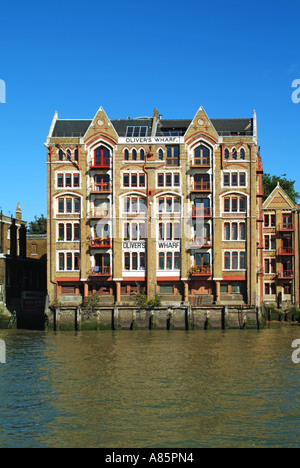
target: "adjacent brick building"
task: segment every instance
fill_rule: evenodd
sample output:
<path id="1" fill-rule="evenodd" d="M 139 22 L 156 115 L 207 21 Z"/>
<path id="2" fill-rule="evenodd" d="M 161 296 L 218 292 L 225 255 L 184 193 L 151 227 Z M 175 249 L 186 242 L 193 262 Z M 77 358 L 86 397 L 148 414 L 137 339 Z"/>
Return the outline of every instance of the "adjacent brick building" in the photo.
<path id="1" fill-rule="evenodd" d="M 75 299 L 79 301 L 98 291 L 103 302 L 127 302 L 144 288 L 150 300 L 158 293 L 164 301 L 189 301 L 194 304 L 209 303 L 235 303 L 260 304 L 263 299 L 263 284 L 259 271 L 262 253 L 258 248 L 263 235 L 263 222 L 262 207 L 263 197 L 262 178 L 263 170 L 258 148 L 256 115 L 242 119 L 210 119 L 202 107 L 192 119 L 163 119 L 155 108 L 152 117 L 109 119 L 101 107 L 92 120 L 59 120 L 56 112 L 47 138 L 48 248 L 48 290 L 50 301 Z"/>
<path id="2" fill-rule="evenodd" d="M 26 232 L 27 226 L 27 222 L 22 219 L 22 211 L 19 203 L 14 216 L 7 216 L 0 212 L 0 301 L 4 303 L 13 310 L 17 310 L 21 305 L 21 299 L 22 295 L 25 291 L 46 293 L 46 235 L 42 240 L 39 236 L 40 250 L 41 255 L 37 256 L 28 256 L 27 248 L 30 248 L 30 240 L 28 241 Z"/>
<path id="3" fill-rule="evenodd" d="M 281 306 L 284 304 L 299 304 L 299 206 L 292 201 L 279 184 L 266 200 L 263 205 L 263 235 L 259 247 L 261 250 L 261 258 L 260 269 L 263 294 L 263 301 L 266 303 L 273 303 Z"/>

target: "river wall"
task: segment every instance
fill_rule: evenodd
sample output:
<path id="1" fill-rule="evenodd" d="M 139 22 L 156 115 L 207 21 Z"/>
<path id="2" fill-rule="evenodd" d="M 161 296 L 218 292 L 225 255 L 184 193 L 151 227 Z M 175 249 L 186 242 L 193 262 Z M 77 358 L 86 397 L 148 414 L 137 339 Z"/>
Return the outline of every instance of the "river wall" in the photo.
<path id="1" fill-rule="evenodd" d="M 256 329 L 263 328 L 265 324 L 265 320 L 260 308 L 245 307 L 241 308 L 234 306 L 212 306 L 208 307 L 202 306 L 195 307 L 187 306 L 172 306 L 158 307 L 151 309 L 142 309 L 132 306 L 113 306 L 98 308 L 88 312 L 84 311 L 79 307 L 59 307 L 47 312 L 46 328 L 56 330 L 143 330 L 147 329 L 158 330 L 195 330 L 224 329 Z"/>

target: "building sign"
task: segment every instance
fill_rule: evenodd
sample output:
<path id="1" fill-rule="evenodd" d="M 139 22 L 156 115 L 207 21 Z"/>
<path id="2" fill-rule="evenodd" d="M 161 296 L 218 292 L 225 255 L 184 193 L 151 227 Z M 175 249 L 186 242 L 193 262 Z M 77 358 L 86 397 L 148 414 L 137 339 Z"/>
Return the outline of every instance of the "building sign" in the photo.
<path id="1" fill-rule="evenodd" d="M 173 137 L 165 137 L 161 136 L 163 137 L 120 137 L 119 140 L 119 144 L 139 144 L 160 145 L 171 144 L 179 144 L 184 143 L 184 137 L 175 136 Z"/>
<path id="2" fill-rule="evenodd" d="M 123 250 L 144 250 L 146 247 L 146 242 L 144 241 L 124 241 L 123 244 Z"/>
<path id="3" fill-rule="evenodd" d="M 180 251 L 180 241 L 157 241 L 157 250 L 179 251 Z M 146 248 L 146 242 L 144 241 L 123 241 L 123 242 L 122 246 L 123 250 L 132 250 L 136 251 L 141 250 L 145 250 Z"/>
<path id="4" fill-rule="evenodd" d="M 157 242 L 157 248 L 160 250 L 166 250 L 179 251 L 180 249 L 180 241 L 161 241 Z"/>

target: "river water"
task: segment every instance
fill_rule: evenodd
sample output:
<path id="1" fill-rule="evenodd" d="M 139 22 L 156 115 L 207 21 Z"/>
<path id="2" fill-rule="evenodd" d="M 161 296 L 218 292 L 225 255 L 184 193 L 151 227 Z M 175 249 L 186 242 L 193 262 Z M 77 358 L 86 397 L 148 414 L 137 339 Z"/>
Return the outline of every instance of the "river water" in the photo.
<path id="1" fill-rule="evenodd" d="M 0 364 L 0 447 L 17 448 L 61 447 L 138 448 L 266 447 L 300 447 L 300 365 L 292 362 L 292 341 L 300 338 L 300 328 L 288 325 L 262 330 L 198 331 L 161 331 L 45 332 L 14 330 L 0 331 L 0 338 L 6 343 L 6 364 Z"/>

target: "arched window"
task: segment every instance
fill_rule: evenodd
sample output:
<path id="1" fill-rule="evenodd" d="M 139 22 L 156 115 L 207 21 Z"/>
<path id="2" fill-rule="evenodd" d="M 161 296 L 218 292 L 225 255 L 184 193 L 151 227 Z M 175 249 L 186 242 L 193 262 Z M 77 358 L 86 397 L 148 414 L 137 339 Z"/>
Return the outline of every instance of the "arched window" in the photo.
<path id="1" fill-rule="evenodd" d="M 240 159 L 243 160 L 245 159 L 245 152 L 244 148 L 241 148 L 240 153 Z"/>
<path id="2" fill-rule="evenodd" d="M 132 160 L 135 161 L 137 160 L 137 153 L 136 149 L 133 149 L 132 152 Z"/>
<path id="3" fill-rule="evenodd" d="M 237 158 L 237 150 L 234 148 L 232 151 L 232 159 L 236 160 Z"/>
<path id="4" fill-rule="evenodd" d="M 110 154 L 109 150 L 105 147 L 103 146 L 101 146 L 95 150 L 94 155 L 94 166 L 97 167 L 109 168 L 110 166 Z"/>
<path id="5" fill-rule="evenodd" d="M 129 153 L 128 149 L 125 149 L 124 156 L 124 158 L 127 162 L 129 159 Z"/>
<path id="6" fill-rule="evenodd" d="M 161 149 L 159 149 L 158 156 L 159 156 L 159 160 L 163 160 L 163 150 Z"/>
<path id="7" fill-rule="evenodd" d="M 201 145 L 195 149 L 194 154 L 194 165 L 197 166 L 210 166 L 210 152 L 208 148 L 203 145 Z"/>
<path id="8" fill-rule="evenodd" d="M 225 159 L 229 159 L 229 150 L 226 148 L 224 152 L 224 157 Z"/>

